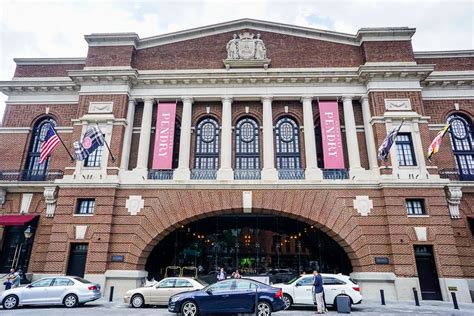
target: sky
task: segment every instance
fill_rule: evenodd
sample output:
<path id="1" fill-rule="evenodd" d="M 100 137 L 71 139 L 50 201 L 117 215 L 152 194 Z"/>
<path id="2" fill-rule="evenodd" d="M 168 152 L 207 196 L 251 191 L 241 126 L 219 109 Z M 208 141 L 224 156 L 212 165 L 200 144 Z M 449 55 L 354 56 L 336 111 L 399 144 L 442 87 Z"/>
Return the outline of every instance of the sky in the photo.
<path id="1" fill-rule="evenodd" d="M 249 18 L 354 34 L 362 27 L 378 27 L 401 26 L 415 27 L 417 31 L 411 40 L 415 51 L 463 50 L 474 49 L 474 0 L 301 0 L 253 0 L 249 1 L 219 0 L 135 0 L 123 1 L 103 0 L 0 0 L 0 81 L 11 80 L 15 69 L 13 58 L 82 57 L 87 56 L 87 44 L 84 39 L 85 34 L 109 32 L 135 32 L 142 38 L 244 18 Z M 7 97 L 0 92 L 0 120 L 2 119 Z"/>

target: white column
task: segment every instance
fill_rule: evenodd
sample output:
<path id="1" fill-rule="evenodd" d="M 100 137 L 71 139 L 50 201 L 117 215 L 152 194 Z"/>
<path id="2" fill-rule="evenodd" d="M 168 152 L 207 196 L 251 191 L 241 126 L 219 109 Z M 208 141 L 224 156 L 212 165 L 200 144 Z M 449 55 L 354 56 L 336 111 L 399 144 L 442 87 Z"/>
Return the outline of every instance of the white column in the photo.
<path id="1" fill-rule="evenodd" d="M 376 146 L 372 126 L 370 122 L 371 116 L 369 105 L 368 97 L 364 95 L 361 99 L 362 112 L 363 116 L 365 136 L 367 151 L 368 155 L 369 169 L 379 172 L 377 160 Z"/>
<path id="2" fill-rule="evenodd" d="M 190 167 L 189 169 L 191 138 L 191 131 L 192 111 L 192 107 L 193 99 L 189 97 L 183 97 L 182 99 L 183 105 L 181 123 L 180 140 L 179 155 L 179 159 L 178 168 L 174 172 L 174 180 L 190 180 Z"/>
<path id="3" fill-rule="evenodd" d="M 124 135 L 123 147 L 122 148 L 121 163 L 120 168 L 124 170 L 128 170 L 129 161 L 131 144 L 132 135 L 133 131 L 133 127 L 135 108 L 136 103 L 134 99 L 129 99 L 128 105 L 127 118 L 127 124 Z"/>
<path id="4" fill-rule="evenodd" d="M 231 163 L 232 159 L 232 98 L 227 96 L 222 98 L 222 112 L 221 139 L 220 166 L 220 168 L 217 173 L 217 180 L 233 180 L 233 172 Z"/>
<path id="5" fill-rule="evenodd" d="M 358 171 L 362 170 L 360 162 L 359 147 L 356 127 L 354 114 L 352 102 L 352 97 L 344 96 L 343 99 L 343 103 L 344 117 L 346 140 L 348 153 L 350 172 L 351 179 Z"/>
<path id="6" fill-rule="evenodd" d="M 153 106 L 153 98 L 146 98 L 144 104 L 144 108 L 142 118 L 140 133 L 139 146 L 138 150 L 137 165 L 136 169 L 147 170 L 150 143 L 151 131 L 152 116 Z"/>
<path id="7" fill-rule="evenodd" d="M 308 96 L 305 96 L 300 99 L 303 105 L 304 134 L 305 154 L 306 161 L 305 180 L 322 180 L 322 175 L 321 171 L 317 165 L 317 157 L 314 125 L 312 103 L 312 97 Z"/>
<path id="8" fill-rule="evenodd" d="M 269 95 L 262 98 L 263 108 L 263 156 L 264 160 L 262 172 L 261 177 L 262 180 L 271 180 L 273 181 L 278 180 L 278 174 L 274 164 L 275 159 L 274 154 L 274 138 L 273 127 L 272 104 L 272 99 Z"/>

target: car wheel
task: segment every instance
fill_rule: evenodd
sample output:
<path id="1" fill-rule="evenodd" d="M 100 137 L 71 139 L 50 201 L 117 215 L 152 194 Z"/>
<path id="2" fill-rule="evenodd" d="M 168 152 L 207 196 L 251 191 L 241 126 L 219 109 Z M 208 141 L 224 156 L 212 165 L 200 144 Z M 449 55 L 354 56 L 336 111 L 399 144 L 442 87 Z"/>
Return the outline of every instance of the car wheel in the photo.
<path id="1" fill-rule="evenodd" d="M 285 310 L 289 309 L 293 303 L 292 300 L 292 298 L 287 294 L 283 294 L 283 295 L 282 299 L 285 305 Z"/>
<path id="2" fill-rule="evenodd" d="M 77 306 L 78 304 L 78 299 L 76 295 L 74 294 L 69 294 L 67 295 L 66 295 L 63 301 L 64 306 L 68 308 L 72 308 Z"/>
<path id="3" fill-rule="evenodd" d="M 194 316 L 198 315 L 198 308 L 195 302 L 191 301 L 185 301 L 182 306 L 181 311 L 184 316 Z"/>
<path id="4" fill-rule="evenodd" d="M 132 295 L 131 302 L 132 307 L 137 308 L 139 308 L 143 307 L 144 303 L 144 299 L 142 295 L 138 294 L 137 294 L 133 296 Z"/>
<path id="5" fill-rule="evenodd" d="M 257 315 L 260 316 L 270 316 L 271 314 L 271 306 L 266 302 L 259 302 L 257 308 Z"/>
<path id="6" fill-rule="evenodd" d="M 18 297 L 15 295 L 9 295 L 3 300 L 2 304 L 4 309 L 12 309 L 17 307 L 19 303 Z"/>

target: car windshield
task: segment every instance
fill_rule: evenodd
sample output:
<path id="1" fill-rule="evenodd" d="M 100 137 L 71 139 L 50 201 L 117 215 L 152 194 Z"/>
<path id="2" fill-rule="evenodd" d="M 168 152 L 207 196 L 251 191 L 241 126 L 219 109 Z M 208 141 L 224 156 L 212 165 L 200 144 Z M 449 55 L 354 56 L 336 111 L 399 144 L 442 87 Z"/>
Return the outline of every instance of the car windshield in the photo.
<path id="1" fill-rule="evenodd" d="M 93 283 L 85 279 L 78 277 L 74 277 L 74 280 L 76 280 L 82 283 L 87 284 L 91 284 Z"/>
<path id="2" fill-rule="evenodd" d="M 295 282 L 300 276 L 297 276 L 293 278 L 286 282 L 283 283 L 285 284 L 291 284 Z"/>

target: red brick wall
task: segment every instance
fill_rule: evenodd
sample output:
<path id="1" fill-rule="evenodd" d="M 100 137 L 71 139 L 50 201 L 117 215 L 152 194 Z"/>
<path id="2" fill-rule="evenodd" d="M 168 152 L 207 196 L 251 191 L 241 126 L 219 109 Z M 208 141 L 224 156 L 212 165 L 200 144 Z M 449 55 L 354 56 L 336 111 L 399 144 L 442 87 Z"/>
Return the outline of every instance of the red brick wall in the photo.
<path id="1" fill-rule="evenodd" d="M 362 43 L 362 49 L 364 56 L 365 62 L 398 62 L 415 61 L 411 41 L 371 41 Z"/>
<path id="2" fill-rule="evenodd" d="M 49 114 L 53 116 L 57 122 L 57 126 L 72 126 L 72 119 L 76 119 L 78 116 L 78 108 L 77 104 L 7 104 L 5 111 L 4 118 L 2 127 L 33 127 L 34 123 L 42 116 L 46 115 L 46 108 L 49 108 Z"/>
<path id="3" fill-rule="evenodd" d="M 450 58 L 416 58 L 416 62 L 419 64 L 435 64 L 435 71 L 457 71 L 474 70 L 474 57 L 452 57 Z"/>
<path id="4" fill-rule="evenodd" d="M 132 62 L 135 48 L 132 46 L 89 46 L 88 54 L 86 61 L 86 67 L 109 66 L 132 66 Z"/>
<path id="5" fill-rule="evenodd" d="M 15 72 L 14 77 L 67 77 L 67 71 L 72 70 L 80 70 L 84 68 L 84 64 L 59 64 L 55 65 L 17 65 Z"/>
<path id="6" fill-rule="evenodd" d="M 356 67 L 364 63 L 360 47 L 293 36 L 245 29 L 238 31 L 225 33 L 143 49 L 137 50 L 134 63 L 138 69 L 219 69 L 224 68 L 222 60 L 227 57 L 226 46 L 227 42 L 232 39 L 233 34 L 248 31 L 255 34 L 259 33 L 266 46 L 268 58 L 272 59 L 271 68 L 316 67 Z"/>

